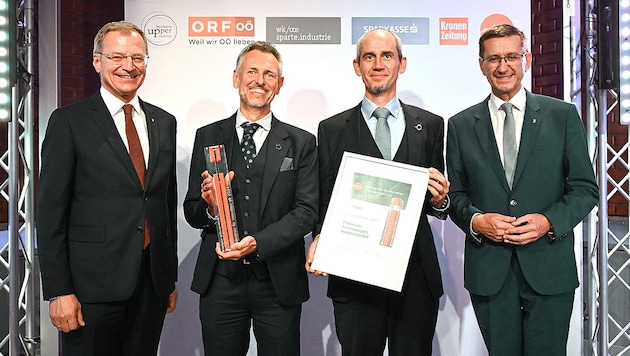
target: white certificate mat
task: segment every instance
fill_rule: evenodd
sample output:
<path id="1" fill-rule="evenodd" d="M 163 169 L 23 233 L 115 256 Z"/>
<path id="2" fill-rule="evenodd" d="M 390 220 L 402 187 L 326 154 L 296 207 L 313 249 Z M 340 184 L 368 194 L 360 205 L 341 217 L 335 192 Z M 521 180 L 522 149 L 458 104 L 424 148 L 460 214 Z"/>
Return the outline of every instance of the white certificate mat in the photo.
<path id="1" fill-rule="evenodd" d="M 401 291 L 405 276 L 429 181 L 429 169 L 347 152 L 343 156 L 323 225 L 312 265 L 315 270 L 396 291 Z"/>

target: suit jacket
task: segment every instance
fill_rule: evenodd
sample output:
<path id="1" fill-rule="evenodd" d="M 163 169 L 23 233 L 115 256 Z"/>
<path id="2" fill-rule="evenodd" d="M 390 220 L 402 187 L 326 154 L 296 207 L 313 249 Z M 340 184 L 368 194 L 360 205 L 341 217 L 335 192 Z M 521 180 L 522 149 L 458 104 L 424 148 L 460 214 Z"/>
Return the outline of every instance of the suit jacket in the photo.
<path id="1" fill-rule="evenodd" d="M 259 262 L 265 262 L 276 294 L 281 304 L 288 305 L 300 304 L 309 298 L 307 274 L 304 268 L 305 260 L 304 236 L 311 232 L 317 219 L 318 189 L 318 177 L 316 143 L 315 137 L 310 133 L 282 122 L 273 117 L 271 128 L 263 147 L 267 147 L 265 170 L 263 175 L 259 209 L 261 226 L 260 231 L 248 231 L 256 239 L 258 250 L 257 257 Z M 184 213 L 187 221 L 194 228 L 202 229 L 201 236 L 202 240 L 192 283 L 192 290 L 201 294 L 211 288 L 211 279 L 216 272 L 218 259 L 215 249 L 217 238 L 216 225 L 206 214 L 207 204 L 201 197 L 200 187 L 202 180 L 201 173 L 207 169 L 203 151 L 203 147 L 224 144 L 227 157 L 233 157 L 233 151 L 241 152 L 235 128 L 236 113 L 229 118 L 205 126 L 197 130 L 191 161 L 188 190 L 184 203 Z M 282 165 L 288 159 L 292 159 L 292 165 Z"/>
<path id="2" fill-rule="evenodd" d="M 150 150 L 144 191 L 123 141 L 100 94 L 96 93 L 90 97 L 54 111 L 50 118 L 41 152 L 41 170 L 37 199 L 37 237 L 44 299 L 75 292 L 80 302 L 94 303 L 125 300 L 132 294 L 138 279 L 143 251 L 143 233 L 145 216 L 150 230 L 150 250 L 151 268 L 155 289 L 158 295 L 167 296 L 174 290 L 177 273 L 177 240 L 176 126 L 176 121 L 172 115 L 153 105 L 139 101 L 146 115 Z"/>
<path id="3" fill-rule="evenodd" d="M 320 232 L 331 197 L 334 184 L 344 151 L 382 158 L 361 112 L 361 103 L 353 108 L 338 114 L 321 122 L 318 129 L 318 144 L 320 168 L 320 221 L 316 233 Z M 403 159 L 398 153 L 394 157 L 394 161 L 425 167 L 433 167 L 444 172 L 443 144 L 444 138 L 444 123 L 442 118 L 427 111 L 401 102 L 404 113 L 406 125 L 404 136 L 398 152 L 405 151 L 409 154 Z M 440 270 L 433 236 L 426 213 L 445 218 L 445 214 L 438 216 L 429 203 L 430 194 L 427 194 L 422 215 L 419 222 L 411 255 L 411 261 L 419 260 L 432 294 L 437 300 L 443 293 Z M 372 287 L 335 276 L 329 277 L 328 296 L 332 298 L 360 298 L 362 294 L 369 293 Z"/>
<path id="4" fill-rule="evenodd" d="M 588 153 L 584 127 L 574 105 L 556 99 L 527 92 L 523 126 L 512 191 L 508 187 L 492 127 L 488 106 L 489 97 L 482 102 L 465 110 L 451 118 L 448 123 L 447 160 L 451 202 L 450 215 L 453 220 L 467 235 L 464 266 L 465 286 L 471 293 L 487 296 L 495 294 L 503 284 L 508 271 L 511 255 L 515 251 L 525 277 L 534 290 L 542 294 L 558 294 L 575 289 L 578 284 L 573 241 L 573 229 L 590 211 L 597 202 L 598 191 Z M 522 246 L 498 243 L 483 239 L 481 244 L 476 243 L 470 232 L 470 223 L 474 213 L 494 212 L 517 217 L 530 213 L 541 213 L 549 219 L 555 232 L 555 240 L 543 237 L 532 243 Z"/>

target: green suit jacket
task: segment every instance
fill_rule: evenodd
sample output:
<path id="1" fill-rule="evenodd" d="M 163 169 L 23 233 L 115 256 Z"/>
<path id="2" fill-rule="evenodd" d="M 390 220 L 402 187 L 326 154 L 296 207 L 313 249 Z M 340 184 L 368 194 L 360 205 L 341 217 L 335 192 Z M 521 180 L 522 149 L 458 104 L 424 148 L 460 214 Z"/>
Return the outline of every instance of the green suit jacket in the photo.
<path id="1" fill-rule="evenodd" d="M 515 251 L 525 278 L 536 292 L 547 295 L 562 293 L 575 289 L 578 285 L 574 248 L 573 228 L 589 213 L 598 200 L 598 189 L 589 157 L 583 124 L 574 105 L 548 97 L 526 92 L 526 108 L 512 191 L 508 187 L 492 127 L 488 106 L 489 97 L 484 101 L 461 112 L 449 120 L 447 138 L 447 169 L 450 182 L 450 217 L 466 234 L 464 271 L 465 287 L 473 294 L 489 296 L 498 292 L 506 277 L 513 251 Z M 473 214 L 494 212 L 517 217 L 530 213 L 541 213 L 549 219 L 555 232 L 555 240 L 543 237 L 532 243 L 521 246 L 493 242 L 485 238 L 479 243 L 471 236 L 470 225 Z"/>

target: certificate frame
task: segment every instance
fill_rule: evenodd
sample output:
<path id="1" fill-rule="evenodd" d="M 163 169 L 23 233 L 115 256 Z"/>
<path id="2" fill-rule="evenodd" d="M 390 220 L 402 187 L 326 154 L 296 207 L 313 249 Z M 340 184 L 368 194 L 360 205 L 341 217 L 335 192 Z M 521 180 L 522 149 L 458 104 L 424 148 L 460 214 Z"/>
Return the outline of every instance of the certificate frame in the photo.
<path id="1" fill-rule="evenodd" d="M 429 181 L 429 172 L 427 168 L 386 160 L 349 152 L 344 152 L 325 217 L 311 268 L 341 277 L 400 292 L 402 288 L 422 211 Z"/>

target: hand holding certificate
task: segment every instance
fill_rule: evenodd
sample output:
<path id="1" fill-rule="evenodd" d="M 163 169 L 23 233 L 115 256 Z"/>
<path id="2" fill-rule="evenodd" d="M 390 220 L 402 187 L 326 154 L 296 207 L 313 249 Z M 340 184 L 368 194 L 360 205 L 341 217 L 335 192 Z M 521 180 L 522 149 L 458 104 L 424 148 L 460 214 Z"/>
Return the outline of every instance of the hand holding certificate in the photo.
<path id="1" fill-rule="evenodd" d="M 397 291 L 401 290 L 429 182 L 429 173 L 427 168 L 419 167 L 346 152 L 343 157 L 322 228 L 311 269 Z"/>

